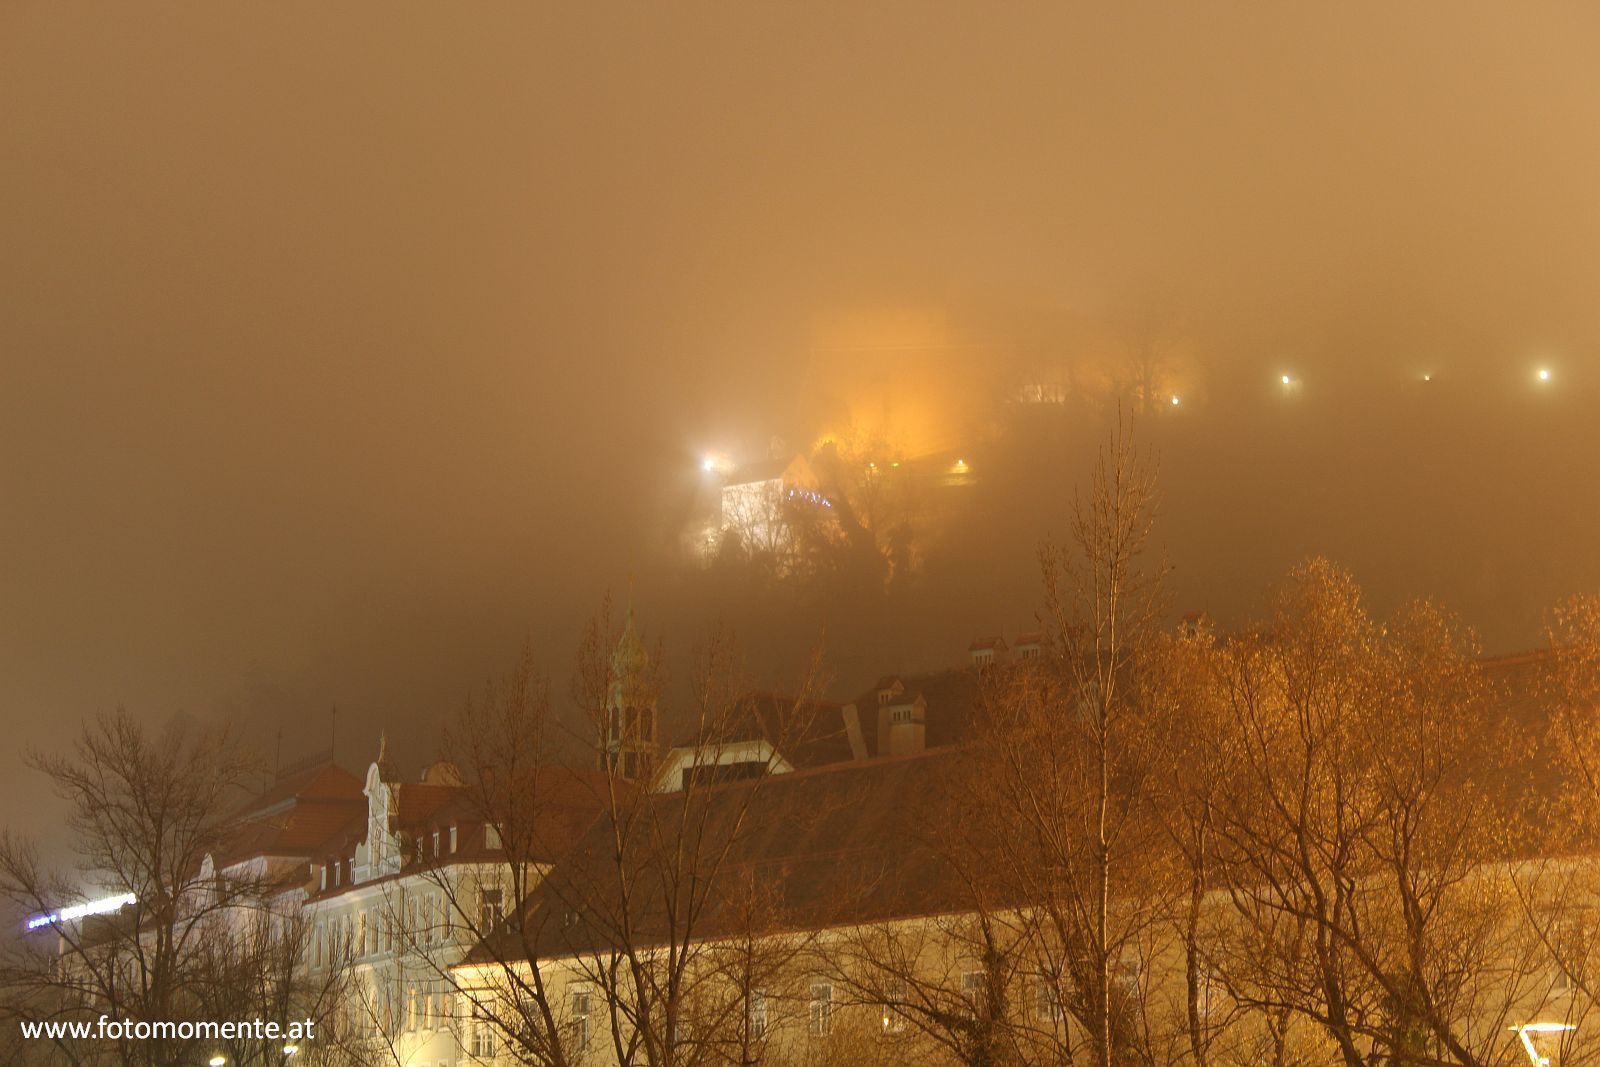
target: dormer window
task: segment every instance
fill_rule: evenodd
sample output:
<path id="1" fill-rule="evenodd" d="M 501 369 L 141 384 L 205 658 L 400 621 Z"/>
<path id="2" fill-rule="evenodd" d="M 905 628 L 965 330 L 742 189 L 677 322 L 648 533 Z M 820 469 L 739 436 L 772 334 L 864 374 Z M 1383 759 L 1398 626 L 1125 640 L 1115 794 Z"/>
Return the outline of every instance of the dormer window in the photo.
<path id="1" fill-rule="evenodd" d="M 449 836 L 448 847 L 451 854 L 456 853 L 458 844 L 458 827 L 453 824 L 449 828 Z"/>
<path id="2" fill-rule="evenodd" d="M 891 690 L 886 689 L 878 691 L 878 702 L 880 707 L 884 707 L 888 705 L 893 695 Z"/>
<path id="3" fill-rule="evenodd" d="M 892 708 L 890 718 L 893 724 L 909 723 L 913 721 L 913 709 L 910 705 Z"/>
<path id="4" fill-rule="evenodd" d="M 438 829 L 434 829 L 432 836 L 432 853 L 434 857 L 438 857 L 441 853 L 440 849 L 441 841 L 441 833 Z"/>
<path id="5" fill-rule="evenodd" d="M 502 848 L 502 842 L 500 833 L 497 827 L 492 824 L 486 824 L 484 830 L 485 844 L 485 848 L 490 850 Z"/>
<path id="6" fill-rule="evenodd" d="M 328 866 L 325 862 L 321 867 L 320 874 L 321 874 L 320 883 L 321 890 L 326 891 L 328 887 Z"/>

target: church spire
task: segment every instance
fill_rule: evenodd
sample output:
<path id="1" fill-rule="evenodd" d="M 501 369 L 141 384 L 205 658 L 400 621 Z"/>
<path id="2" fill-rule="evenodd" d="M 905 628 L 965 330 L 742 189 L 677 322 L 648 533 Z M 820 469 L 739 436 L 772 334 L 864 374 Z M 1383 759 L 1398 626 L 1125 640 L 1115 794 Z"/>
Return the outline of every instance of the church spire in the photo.
<path id="1" fill-rule="evenodd" d="M 640 635 L 631 593 L 622 631 L 611 656 L 606 722 L 601 742 L 600 765 L 630 780 L 647 775 L 656 758 L 657 704 L 650 658 Z"/>

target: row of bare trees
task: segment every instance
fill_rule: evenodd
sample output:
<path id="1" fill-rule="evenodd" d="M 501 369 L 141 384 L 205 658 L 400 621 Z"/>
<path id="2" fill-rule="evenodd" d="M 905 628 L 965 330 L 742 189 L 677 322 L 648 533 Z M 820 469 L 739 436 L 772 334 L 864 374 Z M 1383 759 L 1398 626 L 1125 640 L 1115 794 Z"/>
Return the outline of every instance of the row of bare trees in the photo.
<path id="1" fill-rule="evenodd" d="M 866 793 L 809 788 L 820 777 L 771 773 L 813 729 L 820 683 L 814 662 L 789 698 L 751 696 L 725 640 L 702 653 L 670 727 L 682 741 L 668 791 L 625 777 L 614 760 L 576 770 L 558 758 L 571 737 L 604 739 L 617 713 L 617 629 L 603 611 L 582 643 L 572 690 L 585 721 L 564 725 L 531 658 L 464 708 L 445 745 L 475 819 L 495 829 L 495 858 L 462 863 L 438 854 L 416 875 L 447 903 L 450 937 L 437 939 L 400 913 L 391 918 L 410 972 L 447 991 L 463 1056 L 560 1067 L 592 1062 L 659 1067 L 770 1063 L 1142 1064 L 1486 1067 L 1525 1061 L 1530 1022 L 1545 1055 L 1585 1056 L 1595 982 L 1596 815 L 1600 786 L 1600 598 L 1576 599 L 1553 615 L 1548 653 L 1488 670 L 1462 623 L 1426 601 L 1377 617 L 1348 573 L 1317 559 L 1290 572 L 1257 623 L 1221 636 L 1202 623 L 1170 627 L 1162 561 L 1150 550 L 1156 484 L 1150 462 L 1119 436 L 1101 457 L 1065 540 L 1041 551 L 1046 655 L 982 670 L 971 737 L 934 761 L 876 849 L 784 850 L 783 842 L 844 839 Z M 48 959 L 16 959 L 4 975 L 12 1015 L 95 1013 L 105 1004 L 138 1018 L 208 1017 L 263 1002 L 259 1015 L 336 1017 L 358 997 L 339 958 L 308 970 L 293 915 L 262 922 L 257 936 L 205 937 L 206 912 L 268 915 L 269 886 L 204 881 L 221 798 L 245 772 L 222 741 L 148 737 L 120 717 L 92 727 L 74 757 L 37 761 L 72 804 L 83 869 L 138 896 L 138 921 Z M 21 841 L 0 848 L 0 887 L 18 906 L 41 911 L 62 892 Z M 196 1049 L 62 1045 L 69 1062 L 186 1063 Z M 353 1061 L 384 1050 L 331 1042 L 324 1054 Z M 659 677 L 627 679 L 631 699 L 664 691 Z M 873 872 L 865 853 L 901 856 Z M 827 884 L 825 899 L 796 887 Z"/>
<path id="2" fill-rule="evenodd" d="M 112 914 L 51 924 L 24 935 L 7 935 L 0 963 L 0 1013 L 8 1062 L 135 1065 L 197 1063 L 223 1054 L 230 1064 L 280 1064 L 285 1042 L 250 1034 L 230 1040 L 151 1029 L 149 1038 L 63 1031 L 24 1041 L 21 1024 L 110 1021 L 146 1024 L 207 1020 L 310 1021 L 313 1028 L 328 1023 L 346 994 L 346 971 L 333 965 L 313 979 L 307 966 L 311 936 L 296 897 L 264 866 L 221 875 L 214 862 L 226 838 L 226 819 L 259 769 L 226 731 L 197 729 L 180 721 L 155 732 L 120 710 L 88 722 L 70 754 L 35 754 L 28 759 L 66 804 L 70 855 L 65 865 L 48 863 L 33 843 L 8 831 L 0 839 L 0 898 L 14 915 L 44 915 L 92 897 L 127 897 L 131 901 Z M 326 1026 L 323 1043 L 305 1050 L 307 1059 L 351 1062 Z"/>
<path id="3" fill-rule="evenodd" d="M 1377 619 L 1350 576 L 1321 559 L 1296 567 L 1274 593 L 1264 620 L 1221 638 L 1200 622 L 1175 633 L 1163 624 L 1162 564 L 1148 557 L 1155 488 L 1147 461 L 1115 440 L 1076 509 L 1069 544 L 1042 552 L 1051 653 L 1040 661 L 985 672 L 985 710 L 962 775 L 929 835 L 968 890 L 957 919 L 940 919 L 942 943 L 960 945 L 961 968 L 929 966 L 929 950 L 903 952 L 881 931 L 861 941 L 862 996 L 904 1006 L 900 1014 L 963 1063 L 1217 1064 L 1484 1065 L 1526 1061 L 1522 1026 L 1540 1022 L 1544 1053 L 1581 1050 L 1592 989 L 1595 811 L 1600 762 L 1600 599 L 1578 599 L 1554 615 L 1550 651 L 1511 668 L 1485 668 L 1470 631 L 1437 605 L 1420 601 Z"/>

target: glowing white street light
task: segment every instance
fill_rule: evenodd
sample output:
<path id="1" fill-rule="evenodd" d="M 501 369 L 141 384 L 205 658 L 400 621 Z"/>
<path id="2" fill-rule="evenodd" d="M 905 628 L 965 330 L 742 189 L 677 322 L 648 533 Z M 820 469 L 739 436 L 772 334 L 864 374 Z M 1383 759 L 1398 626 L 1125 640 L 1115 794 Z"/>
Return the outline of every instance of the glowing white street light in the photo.
<path id="1" fill-rule="evenodd" d="M 225 1057 L 221 1055 L 215 1055 L 208 1060 L 209 1067 L 224 1067 L 227 1061 Z"/>
<path id="2" fill-rule="evenodd" d="M 1180 399 L 1177 395 L 1173 395 L 1170 399 L 1170 404 L 1173 406 L 1178 406 L 1180 403 Z"/>
<path id="3" fill-rule="evenodd" d="M 1546 381 L 1550 380 L 1551 374 L 1550 370 L 1547 368 L 1540 368 L 1537 373 L 1537 375 L 1540 381 Z"/>
<path id="4" fill-rule="evenodd" d="M 1560 1033 L 1575 1030 L 1575 1024 L 1556 1022 L 1536 1022 L 1508 1028 L 1517 1034 L 1528 1056 L 1532 1067 L 1548 1067 L 1551 1062 L 1550 1058 L 1539 1053 L 1533 1042 L 1531 1035 L 1540 1034 Z"/>
<path id="5" fill-rule="evenodd" d="M 1281 385 L 1288 386 L 1292 384 L 1292 380 L 1290 376 L 1285 374 L 1280 377 Z"/>
<path id="6" fill-rule="evenodd" d="M 706 472 L 712 472 L 715 468 L 715 461 L 708 457 L 702 460 L 701 469 Z"/>
<path id="7" fill-rule="evenodd" d="M 295 1044 L 286 1044 L 283 1048 L 283 1054 L 286 1056 L 291 1056 L 295 1054 L 299 1051 L 299 1046 Z"/>

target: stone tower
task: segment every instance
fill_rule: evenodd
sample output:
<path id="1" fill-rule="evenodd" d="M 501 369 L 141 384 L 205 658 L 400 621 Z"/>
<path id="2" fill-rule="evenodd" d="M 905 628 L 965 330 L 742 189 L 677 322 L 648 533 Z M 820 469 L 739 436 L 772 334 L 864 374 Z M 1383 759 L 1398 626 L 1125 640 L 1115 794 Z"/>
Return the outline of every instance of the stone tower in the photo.
<path id="1" fill-rule="evenodd" d="M 657 692 L 648 656 L 637 629 L 633 608 L 630 602 L 622 634 L 612 654 L 604 735 L 601 739 L 599 762 L 601 769 L 611 768 L 620 777 L 631 780 L 647 779 L 658 756 L 657 738 L 658 720 Z"/>

